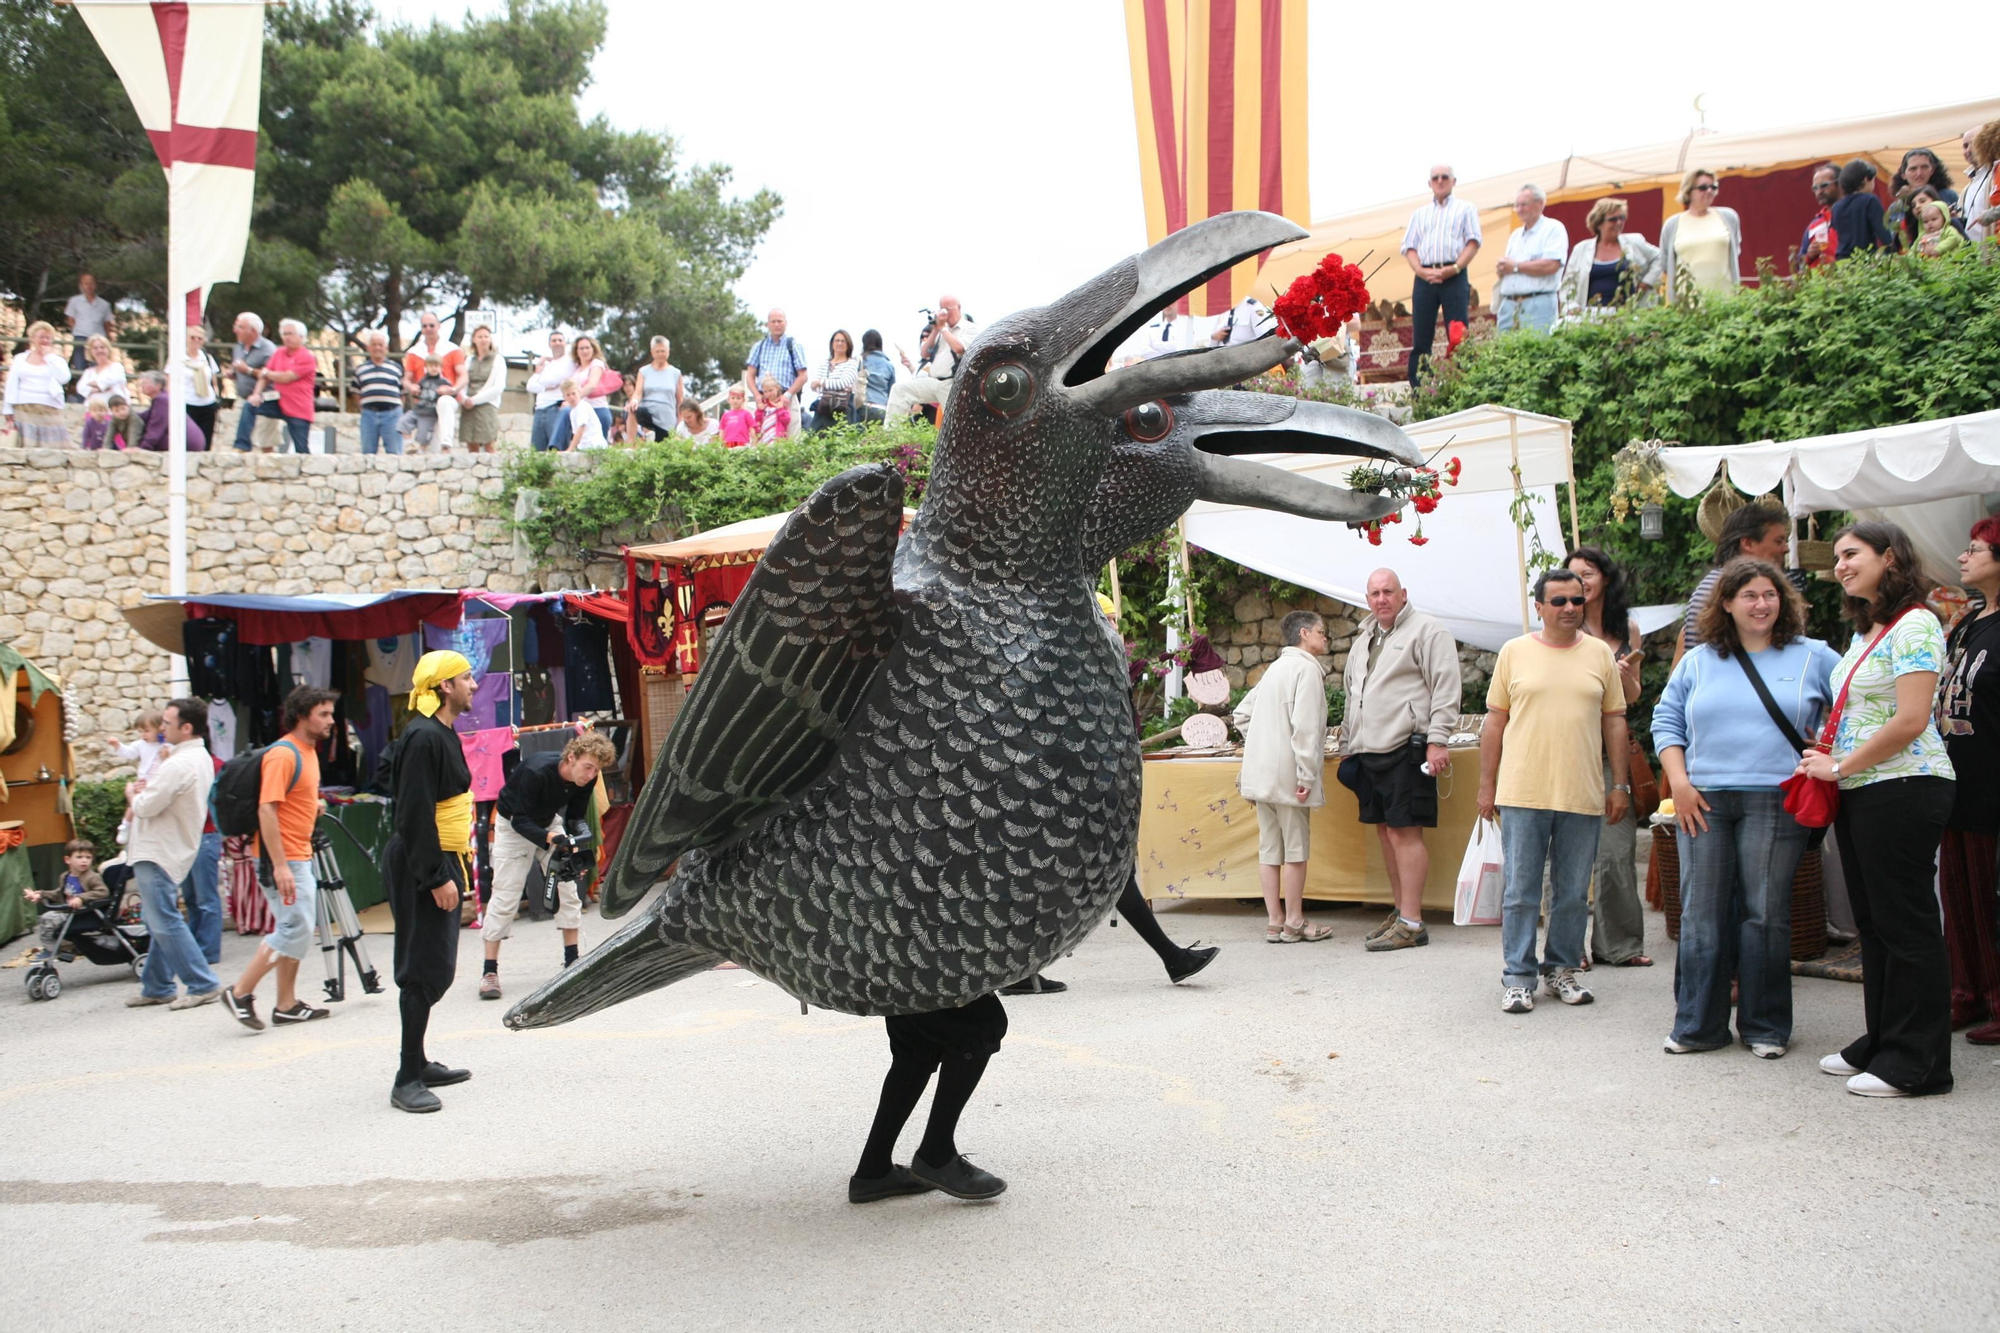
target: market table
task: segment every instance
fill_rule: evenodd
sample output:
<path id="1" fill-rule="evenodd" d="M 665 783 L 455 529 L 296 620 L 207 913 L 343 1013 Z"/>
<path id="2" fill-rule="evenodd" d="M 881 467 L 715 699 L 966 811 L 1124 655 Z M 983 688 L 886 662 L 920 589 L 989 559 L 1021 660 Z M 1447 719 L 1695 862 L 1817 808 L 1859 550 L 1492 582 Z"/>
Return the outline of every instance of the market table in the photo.
<path id="1" fill-rule="evenodd" d="M 1260 898 L 1255 810 L 1236 790 L 1241 756 L 1149 758 L 1145 764 L 1137 877 L 1148 899 Z M 1336 779 L 1339 756 L 1328 756 L 1324 770 L 1325 806 L 1311 812 L 1311 851 L 1304 894 L 1313 899 L 1390 903 L 1391 897 L 1376 832 L 1358 822 L 1358 798 Z M 1453 906 L 1457 872 L 1477 817 L 1478 748 L 1453 747 L 1451 773 L 1439 781 L 1439 826 L 1425 834 L 1432 861 L 1422 900 L 1426 909 L 1450 912 Z"/>

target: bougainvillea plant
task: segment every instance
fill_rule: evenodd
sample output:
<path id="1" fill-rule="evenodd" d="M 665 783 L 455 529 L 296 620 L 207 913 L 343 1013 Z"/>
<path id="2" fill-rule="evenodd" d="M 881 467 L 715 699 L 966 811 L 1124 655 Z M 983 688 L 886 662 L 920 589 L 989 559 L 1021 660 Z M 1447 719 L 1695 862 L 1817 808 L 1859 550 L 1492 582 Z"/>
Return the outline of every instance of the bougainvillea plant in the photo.
<path id="1" fill-rule="evenodd" d="M 1281 332 L 1309 345 L 1321 339 L 1335 336 L 1369 304 L 1365 277 L 1358 266 L 1346 262 L 1338 253 L 1328 253 L 1312 271 L 1298 277 L 1274 303 L 1273 310 Z"/>
<path id="2" fill-rule="evenodd" d="M 1451 457 L 1442 469 L 1425 467 L 1387 469 L 1371 464 L 1360 464 L 1349 470 L 1345 478 L 1348 488 L 1360 493 L 1385 494 L 1398 499 L 1407 498 L 1418 516 L 1415 531 L 1408 540 L 1414 545 L 1422 546 L 1430 540 L 1423 534 L 1423 517 L 1435 511 L 1442 498 L 1442 487 L 1457 485 L 1462 466 L 1460 458 Z M 1384 525 L 1402 522 L 1402 512 L 1398 510 L 1380 519 L 1348 525 L 1372 545 L 1381 545 Z"/>

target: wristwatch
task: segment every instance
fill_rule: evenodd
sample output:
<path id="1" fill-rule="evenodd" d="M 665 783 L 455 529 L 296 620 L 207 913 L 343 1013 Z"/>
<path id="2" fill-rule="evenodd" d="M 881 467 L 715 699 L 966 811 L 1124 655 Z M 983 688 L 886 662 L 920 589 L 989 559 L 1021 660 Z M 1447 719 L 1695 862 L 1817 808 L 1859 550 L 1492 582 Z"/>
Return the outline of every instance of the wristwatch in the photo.
<path id="1" fill-rule="evenodd" d="M 1630 794 L 1631 788 L 1629 784 L 1614 784 L 1612 790 Z"/>
<path id="2" fill-rule="evenodd" d="M 1832 780 L 1837 781 L 1841 778 L 1841 771 L 1839 762 L 1835 761 L 1831 767 L 1831 774 Z"/>

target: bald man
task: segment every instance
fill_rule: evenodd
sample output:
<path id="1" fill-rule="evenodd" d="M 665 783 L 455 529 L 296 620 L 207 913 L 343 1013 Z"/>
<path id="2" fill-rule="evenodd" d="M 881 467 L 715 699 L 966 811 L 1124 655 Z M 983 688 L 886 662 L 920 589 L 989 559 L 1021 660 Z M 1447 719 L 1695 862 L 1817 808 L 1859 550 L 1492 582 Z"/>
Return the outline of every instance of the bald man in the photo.
<path id="1" fill-rule="evenodd" d="M 767 336 L 755 343 L 747 355 L 742 377 L 749 399 L 753 402 L 759 401 L 758 384 L 763 376 L 768 375 L 787 388 L 787 396 L 794 400 L 793 416 L 797 417 L 796 399 L 807 378 L 808 362 L 801 348 L 787 332 L 788 322 L 785 310 L 774 308 L 767 314 Z"/>
<path id="2" fill-rule="evenodd" d="M 920 343 L 920 364 L 912 375 L 898 378 L 891 389 L 885 413 L 886 422 L 892 425 L 904 423 L 919 405 L 941 405 L 945 400 L 956 365 L 977 333 L 974 322 L 963 314 L 959 298 L 948 294 L 940 297 L 932 326 Z"/>
<path id="3" fill-rule="evenodd" d="M 1470 283 L 1465 272 L 1484 239 L 1475 205 L 1455 196 L 1456 174 L 1447 163 L 1432 166 L 1429 176 L 1431 199 L 1413 213 L 1407 227 L 1401 251 L 1414 276 L 1411 304 L 1413 322 L 1408 381 L 1415 388 L 1433 345 L 1438 313 L 1442 310 L 1446 323 L 1468 321 Z"/>
<path id="4" fill-rule="evenodd" d="M 1344 759 L 1339 779 L 1357 792 L 1361 823 L 1375 825 L 1396 907 L 1365 941 L 1367 951 L 1388 951 L 1428 944 L 1428 933 L 1422 918 L 1422 899 L 1430 862 L 1422 831 L 1437 826 L 1437 777 L 1451 770 L 1447 741 L 1460 713 L 1461 671 L 1455 642 L 1439 621 L 1414 609 L 1396 572 L 1382 567 L 1369 575 L 1365 594 L 1371 618 L 1349 649 L 1345 670 Z"/>

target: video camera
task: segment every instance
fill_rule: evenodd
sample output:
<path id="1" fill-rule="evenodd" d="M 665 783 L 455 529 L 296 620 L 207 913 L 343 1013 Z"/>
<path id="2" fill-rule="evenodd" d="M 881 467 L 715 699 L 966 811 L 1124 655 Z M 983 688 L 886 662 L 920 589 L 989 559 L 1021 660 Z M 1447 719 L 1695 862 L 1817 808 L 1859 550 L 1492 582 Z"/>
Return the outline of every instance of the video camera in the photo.
<path id="1" fill-rule="evenodd" d="M 919 335 L 920 340 L 930 338 L 936 324 L 936 314 L 930 307 L 923 307 L 918 310 L 925 318 L 925 323 Z"/>
<path id="2" fill-rule="evenodd" d="M 596 864 L 595 847 L 588 823 L 574 820 L 567 825 L 563 833 L 552 836 L 553 851 L 545 873 L 552 911 L 556 886 L 563 883 L 575 884 L 580 892 L 591 880 Z"/>

